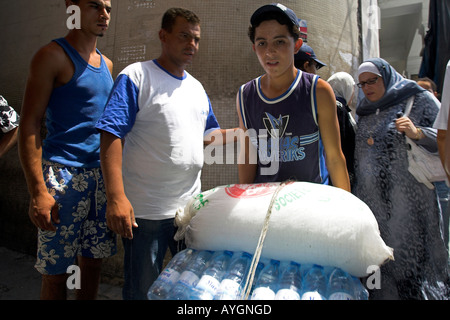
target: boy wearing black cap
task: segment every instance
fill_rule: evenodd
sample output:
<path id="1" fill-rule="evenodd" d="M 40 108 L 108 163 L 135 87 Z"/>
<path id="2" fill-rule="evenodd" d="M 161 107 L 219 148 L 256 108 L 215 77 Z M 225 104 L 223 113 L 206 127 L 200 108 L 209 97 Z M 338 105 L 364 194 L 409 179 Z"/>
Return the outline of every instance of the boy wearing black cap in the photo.
<path id="1" fill-rule="evenodd" d="M 241 86 L 237 98 L 237 109 L 240 127 L 253 138 L 251 143 L 242 143 L 245 159 L 241 158 L 238 166 L 240 183 L 279 182 L 289 180 L 303 181 L 326 184 L 332 184 L 350 192 L 350 184 L 344 156 L 341 149 L 338 123 L 336 113 L 336 102 L 333 91 L 327 82 L 314 75 L 303 72 L 294 67 L 294 55 L 302 45 L 302 41 L 299 37 L 299 24 L 295 13 L 281 4 L 270 4 L 260 8 L 252 15 L 249 36 L 256 54 L 265 74 Z M 256 161 L 250 157 L 257 151 Z"/>
<path id="2" fill-rule="evenodd" d="M 294 63 L 297 68 L 312 74 L 316 74 L 317 71 L 327 65 L 319 60 L 316 55 L 313 49 L 308 44 L 303 44 L 300 49 L 295 55 L 294 59 Z"/>

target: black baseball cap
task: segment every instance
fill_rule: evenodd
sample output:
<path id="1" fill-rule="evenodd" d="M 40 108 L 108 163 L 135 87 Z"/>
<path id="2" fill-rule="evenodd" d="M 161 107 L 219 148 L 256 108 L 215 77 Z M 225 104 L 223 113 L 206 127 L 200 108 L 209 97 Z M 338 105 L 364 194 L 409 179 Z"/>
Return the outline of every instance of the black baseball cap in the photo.
<path id="1" fill-rule="evenodd" d="M 326 66 L 326 64 L 317 59 L 313 49 L 308 45 L 307 44 L 303 44 L 300 49 L 295 55 L 295 60 L 308 61 L 312 59 L 313 60 L 318 64 L 318 69 L 323 68 L 321 67 Z"/>
<path id="2" fill-rule="evenodd" d="M 279 3 L 274 3 L 266 5 L 265 5 L 256 10 L 251 17 L 250 22 L 252 26 L 253 26 L 259 22 L 260 22 L 259 19 L 262 14 L 269 13 L 269 12 L 280 13 L 284 15 L 291 21 L 294 26 L 300 27 L 298 18 L 294 12 L 294 11 Z"/>

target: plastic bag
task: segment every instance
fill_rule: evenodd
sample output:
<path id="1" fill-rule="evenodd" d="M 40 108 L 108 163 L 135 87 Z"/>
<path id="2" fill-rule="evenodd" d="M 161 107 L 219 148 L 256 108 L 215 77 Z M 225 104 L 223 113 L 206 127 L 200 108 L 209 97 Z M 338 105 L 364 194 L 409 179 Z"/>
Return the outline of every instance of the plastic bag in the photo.
<path id="1" fill-rule="evenodd" d="M 407 137 L 405 137 L 408 145 L 409 146 L 407 150 L 408 158 L 408 170 L 416 179 L 418 181 L 425 184 L 429 189 L 434 189 L 432 182 L 445 181 L 447 177 L 438 154 L 428 152 L 427 150 L 420 146 L 415 143 L 414 141 Z"/>
<path id="2" fill-rule="evenodd" d="M 388 260 L 393 259 L 393 249 L 386 246 L 380 235 L 377 222 L 368 206 L 350 193 L 336 187 L 304 182 L 292 182 L 284 187 L 274 200 L 268 228 L 261 255 L 272 259 L 297 261 L 302 264 L 307 263 L 338 267 L 357 277 L 367 276 L 369 267 L 375 265 L 379 266 Z M 267 183 L 257 184 L 221 186 L 204 192 L 191 199 L 184 209 L 177 212 L 175 220 L 179 230 L 175 238 L 180 239 L 184 237 L 188 247 L 200 250 L 224 250 L 254 252 L 258 242 L 266 215 L 274 193 L 280 183 Z"/>

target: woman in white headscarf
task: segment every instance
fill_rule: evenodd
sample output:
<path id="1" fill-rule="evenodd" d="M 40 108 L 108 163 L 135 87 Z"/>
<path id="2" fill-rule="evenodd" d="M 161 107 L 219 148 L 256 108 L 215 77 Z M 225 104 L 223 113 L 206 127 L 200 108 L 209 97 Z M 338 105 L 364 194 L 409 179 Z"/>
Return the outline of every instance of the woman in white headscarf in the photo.
<path id="1" fill-rule="evenodd" d="M 341 145 L 342 150 L 346 159 L 347 168 L 351 185 L 353 185 L 354 177 L 354 155 L 355 143 L 356 123 L 351 113 L 351 110 L 349 106 L 353 99 L 355 90 L 355 82 L 352 76 L 345 72 L 337 72 L 330 77 L 327 81 L 333 89 L 336 98 L 337 106 L 337 115 L 340 129 Z"/>
<path id="2" fill-rule="evenodd" d="M 405 135 L 432 151 L 437 151 L 436 132 L 431 128 L 438 112 L 439 107 L 432 95 L 412 81 L 405 79 L 398 73 L 383 59 L 378 58 L 368 60 L 360 66 L 358 74 L 359 85 L 365 96 L 358 104 L 356 112 L 359 116 L 355 150 L 355 170 L 356 184 L 353 193 L 368 205 L 377 219 L 382 237 L 388 246 L 394 248 L 394 260 L 381 267 L 381 289 L 370 290 L 370 299 L 449 299 L 450 295 L 449 264 L 448 255 L 442 236 L 442 219 L 436 191 L 417 181 L 408 171 L 407 145 L 405 141 Z M 405 110 L 406 102 L 412 95 L 415 99 L 409 117 L 401 117 Z"/>

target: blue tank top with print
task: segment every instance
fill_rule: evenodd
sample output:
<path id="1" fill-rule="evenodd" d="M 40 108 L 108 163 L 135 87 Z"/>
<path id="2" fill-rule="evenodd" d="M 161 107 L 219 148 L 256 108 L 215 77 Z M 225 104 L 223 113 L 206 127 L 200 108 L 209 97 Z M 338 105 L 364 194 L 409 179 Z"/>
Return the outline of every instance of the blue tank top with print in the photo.
<path id="1" fill-rule="evenodd" d="M 257 146 L 257 171 L 254 183 L 271 182 L 282 182 L 287 180 L 304 181 L 325 184 L 329 184 L 329 175 L 325 163 L 324 150 L 318 125 L 315 88 L 319 77 L 299 70 L 297 77 L 288 90 L 282 95 L 274 99 L 270 99 L 264 96 L 260 85 L 261 77 L 255 79 L 242 86 L 239 91 L 239 103 L 244 124 L 254 145 Z"/>
<path id="2" fill-rule="evenodd" d="M 72 61 L 75 69 L 72 79 L 66 84 L 53 90 L 46 111 L 46 119 L 47 135 L 43 143 L 43 159 L 56 162 L 67 166 L 93 168 L 100 166 L 99 154 L 100 150 L 100 133 L 95 129 L 95 124 L 102 114 L 113 85 L 113 80 L 110 72 L 99 50 L 96 51 L 101 57 L 101 64 L 99 68 L 89 65 L 71 45 L 63 38 L 53 40 L 61 46 Z"/>

